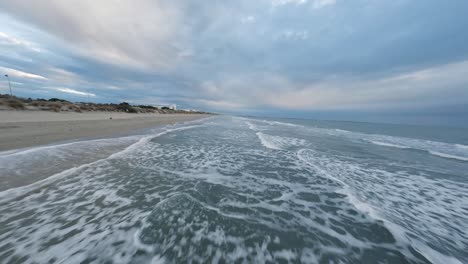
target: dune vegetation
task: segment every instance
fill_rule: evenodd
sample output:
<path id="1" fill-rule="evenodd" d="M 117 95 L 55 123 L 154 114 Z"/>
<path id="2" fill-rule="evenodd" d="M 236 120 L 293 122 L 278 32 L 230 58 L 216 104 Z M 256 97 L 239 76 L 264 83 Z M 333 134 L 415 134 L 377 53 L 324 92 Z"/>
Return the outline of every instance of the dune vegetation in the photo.
<path id="1" fill-rule="evenodd" d="M 149 113 L 172 114 L 180 113 L 183 114 L 206 114 L 206 112 L 197 111 L 177 110 L 170 109 L 169 107 L 157 107 L 149 105 L 132 105 L 126 102 L 123 102 L 118 104 L 112 103 L 101 103 L 79 102 L 72 102 L 58 98 L 42 99 L 23 98 L 19 97 L 2 94 L 0 94 L 0 110 L 20 110 L 66 112 L 115 112 L 138 113 Z"/>

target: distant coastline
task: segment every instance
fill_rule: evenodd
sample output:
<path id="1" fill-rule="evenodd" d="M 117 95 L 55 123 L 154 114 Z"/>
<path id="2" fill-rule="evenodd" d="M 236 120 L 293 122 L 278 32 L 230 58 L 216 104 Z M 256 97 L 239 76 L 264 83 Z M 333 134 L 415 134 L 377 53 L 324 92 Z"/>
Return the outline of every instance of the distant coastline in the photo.
<path id="1" fill-rule="evenodd" d="M 194 110 L 177 110 L 172 106 L 158 106 L 160 107 L 149 105 L 133 105 L 126 102 L 122 102 L 118 104 L 112 103 L 73 102 L 58 98 L 42 99 L 23 98 L 4 94 L 0 94 L 0 110 L 18 110 L 41 111 L 64 112 L 74 112 L 78 113 L 89 112 L 118 112 L 135 114 L 140 113 L 174 114 L 210 114 L 212 113 Z"/>

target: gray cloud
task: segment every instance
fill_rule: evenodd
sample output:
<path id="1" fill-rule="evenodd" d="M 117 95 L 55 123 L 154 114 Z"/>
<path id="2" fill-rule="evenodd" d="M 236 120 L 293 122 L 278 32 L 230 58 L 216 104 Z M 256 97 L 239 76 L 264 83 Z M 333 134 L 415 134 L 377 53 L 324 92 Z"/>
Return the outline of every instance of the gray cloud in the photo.
<path id="1" fill-rule="evenodd" d="M 182 50 L 176 46 L 177 37 L 183 30 L 183 25 L 179 20 L 182 16 L 179 10 L 168 1 L 139 1 L 137 5 L 131 1 L 75 1 L 43 0 L 33 1 L 19 0 L 2 4 L 2 9 L 15 16 L 57 37 L 73 47 L 78 54 L 106 63 L 124 65 L 146 69 L 151 67 L 164 68 L 171 66 L 174 59 Z"/>
<path id="2" fill-rule="evenodd" d="M 8 52 L 0 54 L 0 61 L 3 68 L 42 76 L 48 80 L 34 80 L 18 76 L 17 82 L 23 83 L 23 88 L 17 88 L 25 95 L 53 95 L 59 91 L 46 87 L 65 87 L 70 90 L 95 94 L 94 100 L 124 100 L 149 103 L 154 102 L 178 103 L 188 107 L 222 111 L 251 112 L 259 107 L 274 112 L 280 111 L 335 110 L 340 109 L 357 110 L 418 108 L 467 103 L 466 88 L 468 79 L 463 73 L 467 70 L 468 52 L 468 35 L 464 34 L 468 24 L 464 11 L 468 9 L 468 2 L 462 1 L 369 1 L 300 0 L 223 1 L 203 2 L 191 0 L 129 1 L 78 1 L 40 0 L 32 2 L 24 0 L 10 1 L 0 0 L 0 47 Z"/>

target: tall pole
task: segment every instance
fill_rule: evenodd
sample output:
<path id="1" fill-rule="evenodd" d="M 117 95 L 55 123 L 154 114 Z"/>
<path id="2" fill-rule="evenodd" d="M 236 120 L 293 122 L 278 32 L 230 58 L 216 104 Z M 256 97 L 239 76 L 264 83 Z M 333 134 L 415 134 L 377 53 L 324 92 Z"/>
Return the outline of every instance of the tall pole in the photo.
<path id="1" fill-rule="evenodd" d="M 11 97 L 13 97 L 11 85 L 10 80 L 8 74 L 5 74 L 5 76 L 8 80 L 8 81 L 10 92 Z"/>

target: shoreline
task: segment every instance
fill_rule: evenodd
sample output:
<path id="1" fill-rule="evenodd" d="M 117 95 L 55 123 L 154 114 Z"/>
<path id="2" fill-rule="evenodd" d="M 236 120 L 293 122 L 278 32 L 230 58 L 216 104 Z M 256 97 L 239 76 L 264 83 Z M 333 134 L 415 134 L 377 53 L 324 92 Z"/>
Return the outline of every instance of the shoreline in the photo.
<path id="1" fill-rule="evenodd" d="M 211 116 L 208 114 L 169 114 L 143 113 L 133 114 L 114 112 L 89 112 L 83 113 L 65 112 L 25 111 L 7 111 L 0 111 L 0 152 L 28 148 L 74 140 L 92 139 L 130 135 L 140 130 L 187 121 L 194 120 Z"/>

